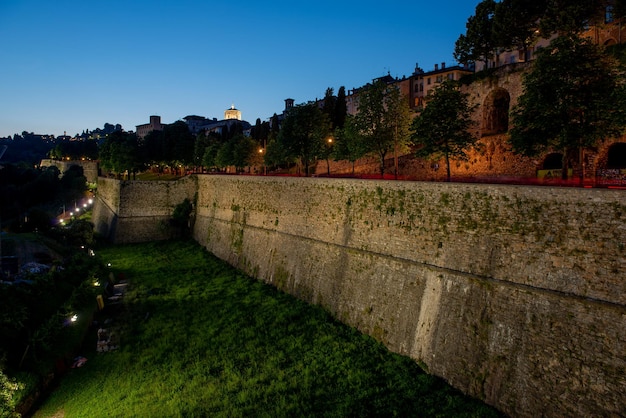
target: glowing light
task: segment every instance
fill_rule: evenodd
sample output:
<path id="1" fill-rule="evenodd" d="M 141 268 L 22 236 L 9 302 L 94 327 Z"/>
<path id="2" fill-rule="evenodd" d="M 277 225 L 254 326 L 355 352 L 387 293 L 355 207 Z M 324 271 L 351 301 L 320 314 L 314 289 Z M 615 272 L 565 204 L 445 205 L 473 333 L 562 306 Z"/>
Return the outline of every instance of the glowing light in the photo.
<path id="1" fill-rule="evenodd" d="M 71 322 L 76 322 L 78 318 L 78 317 L 75 313 L 70 319 Z"/>

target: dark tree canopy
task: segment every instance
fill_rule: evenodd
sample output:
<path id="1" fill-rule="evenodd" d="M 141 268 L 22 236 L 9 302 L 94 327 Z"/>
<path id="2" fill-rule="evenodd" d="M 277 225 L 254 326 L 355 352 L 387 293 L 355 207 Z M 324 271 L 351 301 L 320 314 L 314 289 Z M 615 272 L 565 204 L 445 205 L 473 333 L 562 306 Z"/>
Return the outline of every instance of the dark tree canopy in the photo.
<path id="1" fill-rule="evenodd" d="M 282 148 L 287 156 L 297 158 L 303 167 L 306 177 L 310 174 L 310 164 L 321 154 L 323 145 L 330 132 L 330 122 L 327 115 L 320 110 L 316 103 L 310 102 L 308 103 L 295 106 L 289 110 L 283 122 L 278 138 Z"/>
<path id="2" fill-rule="evenodd" d="M 334 156 L 336 160 L 346 160 L 352 163 L 352 174 L 354 174 L 354 165 L 357 160 L 365 155 L 367 152 L 364 142 L 358 131 L 355 121 L 355 117 L 351 115 L 347 115 L 342 128 L 336 129 L 335 134 Z"/>
<path id="3" fill-rule="evenodd" d="M 133 172 L 138 168 L 139 164 L 138 155 L 138 143 L 136 135 L 121 131 L 117 131 L 108 135 L 100 150 L 100 163 L 103 169 L 111 171 L 120 174 L 126 171 Z"/>
<path id="4" fill-rule="evenodd" d="M 607 0 L 546 0 L 546 8 L 543 16 L 540 22 L 540 26 L 543 36 L 546 37 L 554 33 L 569 34 L 577 34 L 584 30 L 588 24 L 593 23 L 601 17 L 603 18 L 605 9 L 607 5 Z"/>
<path id="5" fill-rule="evenodd" d="M 496 4 L 493 26 L 494 43 L 503 49 L 520 48 L 526 57 L 526 50 L 534 43 L 538 36 L 537 31 L 540 19 L 545 12 L 546 4 L 546 0 L 503 0 Z"/>
<path id="6" fill-rule="evenodd" d="M 347 113 L 347 108 L 345 88 L 344 86 L 341 86 L 338 91 L 337 96 L 335 107 L 335 111 L 334 115 L 333 126 L 336 128 L 343 128 L 346 119 Z"/>
<path id="7" fill-rule="evenodd" d="M 450 179 L 450 157 L 463 160 L 467 158 L 467 153 L 476 145 L 478 138 L 474 137 L 469 131 L 473 123 L 467 94 L 462 93 L 453 82 L 444 82 L 437 87 L 421 114 L 414 119 L 412 126 L 412 141 L 417 148 L 416 153 L 418 157 L 425 157 L 444 158 L 446 162 L 447 176 L 448 182 Z"/>
<path id="8" fill-rule="evenodd" d="M 495 54 L 496 42 L 494 38 L 494 18 L 496 6 L 495 0 L 483 0 L 476 6 L 475 15 L 468 18 L 466 25 L 466 33 L 461 35 L 455 43 L 454 57 L 458 62 L 467 63 L 483 60 L 486 65 L 489 59 Z"/>
<path id="9" fill-rule="evenodd" d="M 375 154 L 379 159 L 381 177 L 385 175 L 385 157 L 395 149 L 399 150 L 405 147 L 409 140 L 410 110 L 408 106 L 408 100 L 401 93 L 400 89 L 395 85 L 389 85 L 381 80 L 377 80 L 358 94 L 358 112 L 354 120 L 357 131 L 363 142 L 367 153 Z"/>
<path id="10" fill-rule="evenodd" d="M 527 155 L 535 155 L 548 149 L 561 150 L 566 157 L 569 150 L 595 146 L 599 140 L 621 135 L 625 125 L 624 76 L 613 58 L 603 53 L 602 48 L 585 39 L 572 35 L 557 37 L 549 46 L 539 51 L 531 71 L 524 76 L 524 93 L 519 97 L 517 106 L 512 110 L 513 128 L 510 133 L 510 141 L 515 152 Z"/>

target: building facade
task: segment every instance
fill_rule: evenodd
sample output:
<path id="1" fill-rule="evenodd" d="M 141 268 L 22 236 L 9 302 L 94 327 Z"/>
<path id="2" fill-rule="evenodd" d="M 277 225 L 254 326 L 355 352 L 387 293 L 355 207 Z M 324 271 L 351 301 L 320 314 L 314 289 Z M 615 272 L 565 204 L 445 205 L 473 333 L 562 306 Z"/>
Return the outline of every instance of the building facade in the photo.
<path id="1" fill-rule="evenodd" d="M 136 127 L 136 134 L 138 138 L 142 139 L 146 137 L 150 132 L 155 131 L 163 131 L 164 126 L 161 122 L 161 116 L 151 115 L 150 118 L 150 122 L 146 124 L 138 125 Z"/>

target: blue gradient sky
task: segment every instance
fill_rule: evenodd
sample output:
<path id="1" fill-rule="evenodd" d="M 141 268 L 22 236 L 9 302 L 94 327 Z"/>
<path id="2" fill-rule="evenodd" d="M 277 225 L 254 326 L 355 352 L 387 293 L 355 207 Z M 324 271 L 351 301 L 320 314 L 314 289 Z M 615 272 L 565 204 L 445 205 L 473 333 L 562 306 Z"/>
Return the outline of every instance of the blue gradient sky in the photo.
<path id="1" fill-rule="evenodd" d="M 122 124 L 125 130 L 135 130 L 135 125 L 147 123 L 150 115 L 161 115 L 163 123 L 170 123 L 192 114 L 221 119 L 224 110 L 234 104 L 248 121 L 265 120 L 284 109 L 284 99 L 293 98 L 296 104 L 323 97 L 327 87 L 352 89 L 388 73 L 397 77 L 412 74 L 417 61 L 424 70 L 432 70 L 435 63 L 454 64 L 452 54 L 455 42 L 479 0 L 456 0 L 435 2 L 407 1 L 390 2 L 326 0 L 299 2 L 280 0 L 267 3 L 255 1 L 141 1 L 0 0 L 0 138 L 26 131 L 42 134 L 71 135 L 103 126 L 105 122 Z"/>

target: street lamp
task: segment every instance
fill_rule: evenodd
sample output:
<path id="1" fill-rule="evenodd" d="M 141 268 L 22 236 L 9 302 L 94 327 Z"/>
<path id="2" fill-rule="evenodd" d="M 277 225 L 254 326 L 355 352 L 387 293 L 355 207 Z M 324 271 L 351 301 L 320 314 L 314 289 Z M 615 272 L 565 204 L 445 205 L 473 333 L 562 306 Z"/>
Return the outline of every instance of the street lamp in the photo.
<path id="1" fill-rule="evenodd" d="M 331 152 L 332 150 L 333 142 L 333 138 L 329 136 L 327 139 L 327 143 L 328 149 L 326 154 L 327 168 L 327 175 L 330 176 L 330 160 L 329 162 Z"/>
<path id="2" fill-rule="evenodd" d="M 263 165 L 263 175 L 266 175 L 266 167 L 264 159 L 264 155 L 265 149 L 263 148 L 259 148 L 258 152 L 261 157 Z"/>

